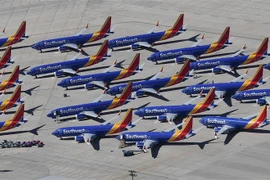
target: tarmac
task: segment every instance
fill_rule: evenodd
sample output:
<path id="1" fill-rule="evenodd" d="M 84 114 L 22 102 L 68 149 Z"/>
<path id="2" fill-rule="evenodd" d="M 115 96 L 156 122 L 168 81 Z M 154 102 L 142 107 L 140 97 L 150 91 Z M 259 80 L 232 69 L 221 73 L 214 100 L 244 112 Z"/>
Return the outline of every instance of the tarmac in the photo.
<path id="1" fill-rule="evenodd" d="M 25 77 L 21 76 L 23 79 L 22 90 L 37 87 L 25 101 L 26 110 L 42 105 L 35 111 L 33 116 L 28 117 L 28 122 L 17 128 L 0 133 L 0 140 L 26 141 L 39 139 L 46 144 L 42 147 L 0 149 L 0 179 L 7 180 L 17 179 L 62 180 L 80 179 L 97 180 L 127 180 L 132 179 L 128 170 L 135 170 L 137 175 L 134 179 L 148 180 L 209 179 L 270 179 L 270 157 L 269 153 L 270 145 L 270 127 L 264 127 L 263 131 L 245 132 L 238 133 L 228 144 L 224 144 L 227 135 L 221 135 L 219 139 L 214 140 L 214 130 L 204 128 L 198 132 L 196 136 L 171 145 L 165 145 L 160 148 L 156 158 L 153 158 L 150 151 L 147 153 L 137 152 L 134 156 L 124 157 L 118 141 L 113 137 L 101 139 L 100 144 L 100 149 L 96 150 L 84 143 L 77 144 L 74 139 L 60 140 L 51 134 L 56 129 L 60 127 L 80 125 L 93 125 L 99 123 L 91 119 L 79 122 L 74 118 L 57 123 L 46 116 L 52 109 L 69 105 L 91 102 L 103 93 L 102 89 L 97 89 L 88 91 L 83 89 L 66 90 L 56 85 L 61 79 L 52 76 L 36 79 L 30 76 Z M 89 22 L 89 32 L 93 32 L 99 29 L 108 16 L 112 16 L 112 26 L 115 26 L 115 33 L 107 39 L 148 32 L 159 20 L 159 31 L 171 27 L 181 12 L 185 14 L 184 22 L 187 26 L 187 31 L 180 35 L 171 39 L 157 43 L 156 48 L 162 50 L 191 46 L 194 42 L 190 41 L 191 37 L 205 35 L 204 45 L 216 41 L 227 26 L 231 26 L 232 45 L 218 52 L 202 57 L 207 58 L 222 56 L 229 56 L 246 44 L 247 48 L 246 54 L 253 52 L 257 49 L 265 37 L 269 37 L 270 23 L 270 2 L 265 0 L 225 0 L 210 1 L 204 0 L 177 1 L 179 0 L 163 1 L 159 0 L 145 1 L 134 0 L 130 1 L 109 0 L 97 1 L 32 1 L 10 0 L 0 2 L 0 28 L 6 27 L 5 37 L 14 33 L 23 20 L 27 20 L 27 28 L 30 38 L 13 46 L 12 56 L 16 56 L 15 64 L 6 68 L 4 72 L 10 72 L 17 65 L 23 68 L 70 59 L 75 56 L 76 52 L 62 53 L 53 50 L 41 53 L 29 47 L 34 43 L 44 39 L 74 35 Z M 204 80 L 219 82 L 226 82 L 235 78 L 228 74 L 214 75 L 210 72 L 206 72 L 197 79 L 191 79 L 167 89 L 161 93 L 168 101 L 152 97 L 140 98 L 116 109 L 114 113 L 101 116 L 106 120 L 113 118 L 118 110 L 138 107 L 149 102 L 153 105 L 181 104 L 191 99 L 180 90 L 186 86 L 198 83 Z M 104 69 L 96 69 L 96 67 L 104 68 L 112 64 L 116 58 L 119 61 L 125 60 L 123 66 L 127 66 L 137 52 L 141 52 L 141 62 L 145 64 L 144 71 L 126 79 L 115 82 L 119 83 L 129 80 L 143 79 L 157 73 L 163 65 L 164 71 L 162 76 L 167 77 L 172 75 L 181 68 L 182 64 L 169 63 L 156 65 L 146 59 L 152 52 L 144 50 L 134 52 L 128 48 L 122 48 L 112 52 L 111 58 L 80 73 L 84 74 L 100 72 Z M 222 101 L 215 109 L 201 114 L 221 114 L 236 109 L 230 116 L 235 117 L 244 117 L 259 111 L 261 107 L 255 103 L 242 103 L 232 100 L 232 108 Z M 156 119 L 140 121 L 131 131 L 148 131 L 154 129 L 161 131 L 173 126 L 168 123 L 156 123 Z M 249 68 L 248 77 L 252 76 L 259 64 L 265 64 L 269 62 L 269 56 L 263 60 L 240 68 L 237 73 L 242 74 Z M 85 51 L 90 55 L 96 53 L 103 40 L 84 46 Z M 40 129 L 37 136 L 26 131 L 46 124 Z M 203 126 L 197 121 L 201 118 L 194 118 L 194 129 Z M 13 115 L 0 115 L 0 121 L 4 121 Z M 270 72 L 265 69 L 264 77 L 270 76 Z M 258 88 L 269 88 L 269 82 Z M 9 95 L 3 95 L 0 100 L 6 99 Z M 5 79 L 9 74 L 5 74 L 0 80 Z M 103 99 L 113 99 L 109 95 Z M 27 94 L 22 93 L 22 98 Z M 65 92 L 69 97 L 64 97 Z M 139 118 L 134 115 L 134 119 Z"/>

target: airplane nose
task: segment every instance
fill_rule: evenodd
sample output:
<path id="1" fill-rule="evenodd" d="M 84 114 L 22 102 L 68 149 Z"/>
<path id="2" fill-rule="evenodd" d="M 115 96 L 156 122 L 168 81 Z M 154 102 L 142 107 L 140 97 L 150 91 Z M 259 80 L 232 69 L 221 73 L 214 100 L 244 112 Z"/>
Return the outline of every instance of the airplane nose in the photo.
<path id="1" fill-rule="evenodd" d="M 120 135 L 116 136 L 116 139 L 119 140 L 120 140 Z"/>
<path id="2" fill-rule="evenodd" d="M 182 90 L 183 91 L 181 92 L 186 94 L 187 92 L 187 88 L 186 88 Z"/>
<path id="3" fill-rule="evenodd" d="M 53 116 L 53 112 L 51 112 L 47 114 L 47 118 L 48 117 L 52 118 Z"/>
<path id="4" fill-rule="evenodd" d="M 153 61 L 153 56 L 152 55 L 148 57 L 147 60 L 152 61 Z"/>
<path id="5" fill-rule="evenodd" d="M 236 94 L 231 97 L 234 99 L 239 100 L 239 96 L 240 95 Z"/>
<path id="6" fill-rule="evenodd" d="M 205 122 L 205 119 L 203 117 L 202 119 L 198 121 L 202 124 L 206 123 Z"/>
<path id="7" fill-rule="evenodd" d="M 37 48 L 37 44 L 36 43 L 30 46 L 33 47 L 31 48 L 36 49 Z"/>
<path id="8" fill-rule="evenodd" d="M 64 87 L 65 84 L 64 81 L 60 81 L 57 85 L 61 87 Z"/>
<path id="9" fill-rule="evenodd" d="M 56 130 L 52 132 L 52 135 L 56 136 L 57 133 Z"/>
<path id="10" fill-rule="evenodd" d="M 141 110 L 138 110 L 134 112 L 134 114 L 140 117 L 141 115 Z"/>

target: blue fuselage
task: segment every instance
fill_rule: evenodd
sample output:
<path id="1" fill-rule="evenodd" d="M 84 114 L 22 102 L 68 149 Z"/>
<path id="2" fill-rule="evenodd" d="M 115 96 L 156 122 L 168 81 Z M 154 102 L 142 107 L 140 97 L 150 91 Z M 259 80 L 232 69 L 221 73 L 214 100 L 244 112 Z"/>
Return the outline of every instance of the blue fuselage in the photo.
<path id="1" fill-rule="evenodd" d="M 154 140 L 160 142 L 166 142 L 173 136 L 174 132 L 125 132 L 127 133 L 122 133 L 121 135 L 117 136 L 118 141 L 120 138 L 120 136 L 122 136 L 122 139 L 126 141 L 133 142 L 143 141 L 147 139 Z"/>
<path id="2" fill-rule="evenodd" d="M 266 68 L 264 69 L 270 70 L 270 63 L 269 63 L 263 67 Z"/>
<path id="3" fill-rule="evenodd" d="M 110 40 L 109 41 L 109 48 L 119 47 L 126 46 L 134 44 L 138 42 L 146 42 L 150 44 L 151 44 L 157 41 L 161 40 L 161 39 L 164 35 L 166 31 L 161 31 L 163 32 L 156 32 L 144 34 L 139 35 L 129 36 L 118 38 Z M 176 35 L 180 34 L 180 32 L 179 31 Z"/>
<path id="4" fill-rule="evenodd" d="M 250 120 L 245 119 L 233 118 L 222 117 L 214 116 L 206 116 L 201 119 L 200 122 L 201 123 L 205 126 L 212 127 L 221 127 L 225 125 L 233 127 L 236 129 L 242 129 L 247 125 Z"/>
<path id="5" fill-rule="evenodd" d="M 51 118 L 56 118 L 57 116 L 62 117 L 67 116 L 76 115 L 84 111 L 92 111 L 96 113 L 97 114 L 104 110 L 105 110 L 111 105 L 113 101 L 112 100 L 108 100 L 106 101 L 96 102 L 84 104 L 77 105 L 64 107 L 55 109 L 50 112 L 47 116 Z"/>
<path id="6" fill-rule="evenodd" d="M 140 117 L 147 116 L 154 116 L 165 115 L 166 113 L 170 113 L 177 114 L 182 116 L 186 116 L 187 115 L 193 110 L 196 105 L 176 105 L 174 106 L 151 106 L 143 108 L 141 108 L 136 111 L 135 112 L 136 115 Z"/>
<path id="7" fill-rule="evenodd" d="M 211 45 L 209 44 L 207 45 L 205 45 L 193 47 L 189 47 L 176 49 L 164 51 L 157 52 L 152 54 L 152 55 L 147 58 L 147 60 L 154 61 L 154 62 L 162 60 L 173 59 L 179 57 L 181 57 L 183 55 L 192 55 L 196 57 L 197 57 L 203 54 L 209 49 Z"/>
<path id="8" fill-rule="evenodd" d="M 233 98 L 240 101 L 241 100 L 250 100 L 262 98 L 267 96 L 270 97 L 270 89 L 257 89 L 255 90 L 249 90 L 238 92 L 233 96 L 231 97 Z"/>
<path id="9" fill-rule="evenodd" d="M 142 81 L 134 82 L 132 88 L 132 92 L 138 91 L 143 88 L 154 88 L 152 89 L 158 90 L 163 87 L 169 82 L 171 78 L 163 78 L 161 79 L 152 80 L 148 80 Z M 121 94 L 123 90 L 126 86 L 126 84 L 122 84 L 110 88 L 110 89 L 106 91 L 106 93 L 112 95 Z"/>
<path id="10" fill-rule="evenodd" d="M 52 134 L 56 136 L 57 137 L 62 137 L 77 136 L 81 135 L 85 133 L 95 134 L 96 136 L 103 137 L 111 130 L 114 125 L 99 125 L 95 126 L 76 126 L 60 128 L 56 129 Z"/>
<path id="11" fill-rule="evenodd" d="M 233 68 L 237 67 L 245 62 L 249 56 L 237 56 L 235 57 L 230 57 L 214 59 L 204 60 L 200 60 L 196 62 L 192 62 L 190 66 L 191 69 L 198 70 L 209 69 L 214 68 L 218 66 L 225 65 L 230 66 L 231 68 L 235 67 Z"/>
<path id="12" fill-rule="evenodd" d="M 208 93 L 211 88 L 215 88 L 215 91 L 224 91 L 228 93 L 234 94 L 243 84 L 245 82 L 233 82 L 229 83 L 222 83 L 206 84 L 202 84 L 198 85 L 190 86 L 182 90 L 182 92 L 188 95 L 199 94 L 202 90 L 203 92 L 204 93 Z"/>
<path id="13" fill-rule="evenodd" d="M 63 79 L 62 81 L 58 83 L 58 86 L 65 87 L 75 86 L 82 85 L 89 83 L 91 83 L 91 81 L 101 81 L 107 83 L 108 83 L 114 80 L 118 77 L 121 72 L 122 71 L 111 71 L 113 72 L 102 73 L 94 74 L 79 76 L 68 78 Z"/>
<path id="14" fill-rule="evenodd" d="M 89 62 L 89 58 L 81 58 L 83 59 L 79 59 L 66 61 L 54 63 L 42 65 L 31 68 L 29 72 L 27 74 L 34 76 L 42 74 L 53 73 L 59 70 L 64 69 L 71 69 L 75 71 L 83 67 Z"/>
<path id="15" fill-rule="evenodd" d="M 56 38 L 40 41 L 32 45 L 32 49 L 33 48 L 37 50 L 40 50 L 50 48 L 55 48 L 61 46 L 65 44 L 71 44 L 82 45 L 86 43 L 90 40 L 93 35 L 92 33 L 90 34 L 86 34 L 75 36 L 70 36 L 66 37 Z"/>

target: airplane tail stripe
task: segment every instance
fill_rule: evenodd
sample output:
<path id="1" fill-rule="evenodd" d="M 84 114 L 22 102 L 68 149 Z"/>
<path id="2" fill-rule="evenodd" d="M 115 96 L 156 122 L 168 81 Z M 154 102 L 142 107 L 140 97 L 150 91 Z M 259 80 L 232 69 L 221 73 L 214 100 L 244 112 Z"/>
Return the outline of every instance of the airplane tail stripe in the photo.
<path id="1" fill-rule="evenodd" d="M 226 28 L 223 33 L 220 37 L 218 41 L 217 42 L 219 45 L 220 43 L 222 47 L 229 39 L 230 31 L 230 27 L 226 27 Z"/>
<path id="2" fill-rule="evenodd" d="M 215 97 L 215 89 L 214 88 L 210 89 L 210 90 L 204 100 L 204 101 L 201 102 L 197 104 L 194 108 L 190 113 L 191 114 L 193 114 L 205 111 L 213 102 Z"/>
<path id="3" fill-rule="evenodd" d="M 267 106 L 264 106 L 261 110 L 257 117 L 253 119 L 249 122 L 245 128 L 246 129 L 253 129 L 258 127 L 267 117 Z"/>
<path id="4" fill-rule="evenodd" d="M 184 120 L 184 124 L 181 130 L 176 131 L 168 141 L 170 142 L 174 141 L 178 141 L 182 139 L 192 130 L 193 118 L 194 117 L 190 116 Z"/>
<path id="5" fill-rule="evenodd" d="M 21 85 L 18 85 L 15 90 L 12 94 L 12 96 L 8 99 L 11 101 L 17 102 L 20 98 L 21 94 Z"/>
<path id="6" fill-rule="evenodd" d="M 254 77 L 252 77 L 248 80 L 246 80 L 254 83 L 258 83 L 263 77 L 263 65 L 260 65 L 259 67 L 253 76 Z"/>
<path id="7" fill-rule="evenodd" d="M 26 21 L 23 21 L 20 26 L 16 33 L 13 35 L 17 38 L 20 38 L 24 36 L 25 35 L 26 27 Z"/>
<path id="8" fill-rule="evenodd" d="M 184 14 L 180 14 L 178 18 L 175 23 L 171 29 L 172 31 L 176 31 L 176 32 L 180 30 L 182 28 L 184 20 Z"/>
<path id="9" fill-rule="evenodd" d="M 1 127 L 0 132 L 6 130 L 13 128 L 23 119 L 24 111 L 24 104 L 20 105 L 20 106 L 16 113 L 11 119 L 7 120 L 3 126 Z"/>
<path id="10" fill-rule="evenodd" d="M 95 55 L 97 56 L 104 57 L 106 54 L 108 50 L 108 40 L 105 40 L 99 50 L 97 54 Z"/>
<path id="11" fill-rule="evenodd" d="M 178 77 L 185 77 L 188 73 L 190 70 L 190 60 L 187 60 L 184 65 L 183 65 L 181 69 L 178 73 Z"/>
<path id="12" fill-rule="evenodd" d="M 16 66 L 13 71 L 12 73 L 7 80 L 9 82 L 15 82 L 19 77 L 19 66 Z"/>
<path id="13" fill-rule="evenodd" d="M 257 56 L 261 56 L 265 54 L 268 50 L 268 38 L 265 38 L 262 43 L 258 49 L 255 53 Z"/>
<path id="14" fill-rule="evenodd" d="M 5 51 L 2 57 L 1 56 L 0 64 L 3 66 L 10 60 L 11 56 L 11 47 L 9 46 Z"/>
<path id="15" fill-rule="evenodd" d="M 125 115 L 120 122 L 116 123 L 112 128 L 107 134 L 112 134 L 116 133 L 121 132 L 127 127 L 132 120 L 132 111 L 133 113 L 132 109 L 128 109 L 128 110 Z"/>
<path id="16" fill-rule="evenodd" d="M 131 63 L 128 67 L 127 70 L 131 71 L 135 71 L 139 66 L 140 62 L 140 53 L 137 53 L 133 59 Z"/>
<path id="17" fill-rule="evenodd" d="M 111 25 L 111 16 L 109 16 L 106 20 L 103 25 L 99 31 L 101 33 L 106 33 L 110 31 Z"/>

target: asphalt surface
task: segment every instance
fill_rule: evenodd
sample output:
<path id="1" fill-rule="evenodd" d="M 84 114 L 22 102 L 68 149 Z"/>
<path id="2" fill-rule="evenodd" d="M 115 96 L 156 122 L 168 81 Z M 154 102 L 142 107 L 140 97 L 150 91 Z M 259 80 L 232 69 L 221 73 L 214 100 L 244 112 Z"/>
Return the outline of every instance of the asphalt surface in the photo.
<path id="1" fill-rule="evenodd" d="M 137 152 L 134 156 L 124 157 L 121 149 L 118 148 L 119 143 L 114 137 L 101 139 L 99 151 L 83 143 L 79 144 L 72 139 L 68 140 L 60 140 L 50 134 L 57 128 L 67 126 L 100 124 L 92 120 L 79 121 L 72 119 L 57 123 L 46 117 L 50 110 L 59 107 L 76 104 L 91 102 L 104 92 L 100 89 L 88 91 L 83 89 L 65 90 L 56 85 L 61 79 L 50 77 L 36 79 L 27 75 L 22 86 L 23 91 L 37 86 L 25 102 L 26 110 L 42 105 L 35 111 L 33 116 L 28 117 L 28 122 L 18 128 L 0 133 L 0 140 L 26 141 L 39 139 L 45 143 L 44 147 L 0 149 L 0 179 L 40 179 L 44 180 L 53 179 L 100 179 L 131 179 L 128 170 L 135 170 L 137 175 L 134 179 L 154 180 L 173 179 L 269 179 L 270 174 L 269 137 L 270 127 L 264 127 L 265 131 L 243 132 L 236 135 L 228 144 L 224 144 L 227 135 L 223 135 L 217 140 L 213 140 L 214 134 L 212 129 L 201 129 L 196 136 L 173 145 L 165 145 L 160 148 L 156 158 L 152 157 L 150 152 L 146 153 Z M 206 44 L 216 41 L 227 25 L 231 27 L 231 34 L 233 45 L 216 53 L 207 56 L 213 57 L 232 54 L 246 44 L 248 53 L 255 51 L 265 37 L 269 36 L 270 24 L 270 2 L 264 0 L 236 1 L 225 1 L 221 0 L 211 1 L 202 0 L 178 1 L 104 1 L 14 1 L 0 1 L 0 28 L 6 27 L 6 36 L 11 35 L 18 27 L 23 20 L 27 20 L 27 28 L 30 38 L 13 46 L 12 56 L 16 56 L 15 64 L 6 68 L 5 72 L 10 72 L 18 64 L 21 68 L 70 59 L 77 54 L 73 52 L 61 53 L 54 51 L 40 53 L 29 46 L 43 39 L 73 35 L 80 31 L 89 22 L 89 33 L 98 30 L 108 16 L 112 16 L 112 26 L 116 26 L 115 33 L 108 39 L 129 35 L 134 35 L 147 32 L 160 20 L 159 30 L 164 30 L 172 25 L 181 12 L 185 14 L 184 24 L 188 24 L 187 31 L 176 37 L 157 44 L 156 49 L 161 50 L 171 49 L 179 47 L 187 47 L 193 44 L 189 39 L 199 34 L 205 34 L 205 41 L 201 44 Z M 214 75 L 208 72 L 203 74 L 197 79 L 191 79 L 169 88 L 161 94 L 170 101 L 150 97 L 140 98 L 126 105 L 116 109 L 136 108 L 148 102 L 152 105 L 165 105 L 182 104 L 191 98 L 181 92 L 181 88 L 206 80 L 218 82 L 225 82 L 235 78 L 229 74 Z M 143 79 L 157 73 L 164 65 L 164 77 L 172 75 L 183 66 L 172 63 L 155 65 L 145 59 L 153 52 L 141 49 L 141 62 L 145 64 L 143 72 L 119 82 L 134 79 Z M 221 114 L 236 109 L 230 116 L 235 117 L 243 117 L 258 112 L 261 107 L 254 103 L 240 103 L 232 100 L 232 108 L 222 101 L 217 108 L 202 114 Z M 79 74 L 101 72 L 102 69 L 95 70 L 96 67 L 105 67 L 111 65 L 115 59 L 124 60 L 123 66 L 127 66 L 136 53 L 126 48 L 112 52 L 112 57 L 105 61 Z M 154 129 L 161 131 L 172 126 L 168 123 L 155 123 L 156 119 L 142 121 L 131 131 L 148 131 Z M 269 62 L 269 57 L 263 60 L 238 70 L 240 75 L 249 69 L 249 78 L 257 70 L 253 65 L 265 64 Z M 103 40 L 88 45 L 83 49 L 90 55 L 96 52 Z M 38 136 L 24 132 L 45 124 L 40 130 Z M 194 129 L 201 127 L 199 118 L 194 118 Z M 13 115 L 9 114 L 0 116 L 0 120 L 4 121 Z M 112 113 L 101 116 L 106 120 L 116 115 Z M 259 88 L 270 88 L 269 82 Z M 264 77 L 270 76 L 269 71 L 264 71 Z M 1 101 L 5 99 L 10 95 L 0 96 Z M 64 97 L 63 93 L 67 93 L 69 97 Z M 107 96 L 103 99 L 110 99 L 113 97 Z M 0 78 L 5 79 L 8 73 Z"/>

